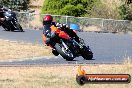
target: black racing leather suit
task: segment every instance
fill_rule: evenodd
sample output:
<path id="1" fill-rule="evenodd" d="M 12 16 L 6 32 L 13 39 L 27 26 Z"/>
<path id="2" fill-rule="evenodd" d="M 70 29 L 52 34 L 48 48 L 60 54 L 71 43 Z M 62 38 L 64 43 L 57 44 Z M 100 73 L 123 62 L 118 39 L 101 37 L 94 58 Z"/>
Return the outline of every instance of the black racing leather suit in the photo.
<path id="1" fill-rule="evenodd" d="M 2 18 L 6 18 L 5 17 L 4 13 L 7 11 L 12 11 L 9 9 L 5 8 L 1 7 L 3 8 L 0 8 L 0 23 L 2 23 L 3 22 Z M 1 25 L 2 24 L 0 24 L 0 25 Z"/>
<path id="2" fill-rule="evenodd" d="M 3 18 L 4 16 L 5 11 L 6 11 L 10 10 L 5 8 L 0 8 L 0 18 Z"/>

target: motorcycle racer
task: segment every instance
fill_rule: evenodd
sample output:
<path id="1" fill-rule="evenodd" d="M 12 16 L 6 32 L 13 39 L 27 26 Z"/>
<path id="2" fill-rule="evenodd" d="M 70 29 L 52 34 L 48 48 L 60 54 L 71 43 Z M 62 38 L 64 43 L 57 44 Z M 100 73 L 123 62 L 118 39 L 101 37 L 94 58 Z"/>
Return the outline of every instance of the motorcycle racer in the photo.
<path id="1" fill-rule="evenodd" d="M 3 6 L 0 5 L 0 22 L 3 22 L 5 20 L 4 15 Z"/>
<path id="2" fill-rule="evenodd" d="M 5 11 L 12 11 L 10 9 L 6 8 L 1 5 L 0 6 L 0 23 L 2 23 L 5 19 L 4 15 Z"/>
<path id="3" fill-rule="evenodd" d="M 52 52 L 56 57 L 58 55 L 54 48 L 53 44 L 52 43 L 52 39 L 55 35 L 55 34 L 51 32 L 51 28 L 49 28 L 53 25 L 58 28 L 62 31 L 66 32 L 69 36 L 73 38 L 78 42 L 80 42 L 79 39 L 79 38 L 75 32 L 71 29 L 67 27 L 67 25 L 59 23 L 53 22 L 53 17 L 51 15 L 47 15 L 43 17 L 43 40 L 46 45 L 52 47 Z"/>

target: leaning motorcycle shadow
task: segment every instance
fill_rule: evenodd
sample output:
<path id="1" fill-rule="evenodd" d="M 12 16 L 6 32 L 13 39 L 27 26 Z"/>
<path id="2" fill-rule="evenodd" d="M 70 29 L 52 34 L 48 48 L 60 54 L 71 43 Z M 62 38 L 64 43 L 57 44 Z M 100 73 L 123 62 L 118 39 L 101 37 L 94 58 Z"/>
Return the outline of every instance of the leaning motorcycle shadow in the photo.
<path id="1" fill-rule="evenodd" d="M 24 32 L 26 31 L 15 30 L 13 31 L 11 32 Z"/>
<path id="2" fill-rule="evenodd" d="M 92 61 L 96 59 L 87 60 L 83 59 L 78 59 L 80 60 L 76 60 L 68 61 L 69 62 L 80 61 L 81 60 L 88 61 Z"/>
<path id="3" fill-rule="evenodd" d="M 85 64 L 88 63 L 86 64 L 91 63 L 96 59 L 87 60 L 83 59 L 76 59 L 76 58 L 72 61 L 66 61 L 67 64 Z"/>
<path id="4" fill-rule="evenodd" d="M 16 30 L 12 31 L 3 30 L 1 31 L 12 32 L 26 32 L 24 31 Z"/>
<path id="5" fill-rule="evenodd" d="M 86 61 L 94 61 L 96 59 L 93 58 L 89 60 L 84 59 L 81 57 L 77 57 L 74 59 L 70 61 L 65 60 L 63 57 L 59 55 L 58 57 L 62 59 L 64 59 L 64 61 L 67 61 L 68 63 L 73 62 Z"/>

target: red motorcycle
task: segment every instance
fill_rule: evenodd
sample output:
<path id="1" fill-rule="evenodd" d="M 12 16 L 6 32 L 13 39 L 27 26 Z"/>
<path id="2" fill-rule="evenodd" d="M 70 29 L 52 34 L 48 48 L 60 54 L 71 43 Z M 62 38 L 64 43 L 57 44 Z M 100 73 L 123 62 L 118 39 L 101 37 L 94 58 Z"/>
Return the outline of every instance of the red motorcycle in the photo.
<path id="1" fill-rule="evenodd" d="M 80 42 L 78 43 L 79 42 L 75 41 L 75 39 L 70 37 L 67 33 L 59 29 L 54 26 L 51 26 L 51 32 L 55 34 L 55 35 L 52 39 L 52 41 L 53 45 L 56 50 L 62 57 L 68 61 L 72 61 L 75 57 L 81 56 L 86 60 L 91 60 L 93 58 L 93 54 L 89 47 L 90 46 L 86 46 L 83 40 L 83 39 L 80 38 Z"/>

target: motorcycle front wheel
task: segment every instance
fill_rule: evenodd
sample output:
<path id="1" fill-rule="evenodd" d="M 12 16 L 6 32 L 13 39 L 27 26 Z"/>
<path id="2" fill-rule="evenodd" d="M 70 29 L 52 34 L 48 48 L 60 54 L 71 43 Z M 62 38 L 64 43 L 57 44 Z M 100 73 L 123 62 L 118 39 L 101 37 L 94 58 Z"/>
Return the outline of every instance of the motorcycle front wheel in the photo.
<path id="1" fill-rule="evenodd" d="M 66 50 L 63 46 L 62 44 L 56 43 L 55 46 L 55 48 L 57 51 L 62 57 L 68 61 L 72 61 L 74 58 L 74 56 L 72 52 L 68 49 Z"/>
<path id="2" fill-rule="evenodd" d="M 18 30 L 21 32 L 24 32 L 21 26 L 18 22 L 14 22 L 12 19 L 12 22 L 11 20 L 9 24 L 11 28 L 11 31 Z"/>
<path id="3" fill-rule="evenodd" d="M 24 32 L 21 25 L 18 23 L 17 24 L 17 28 L 20 30 L 18 31 Z"/>

